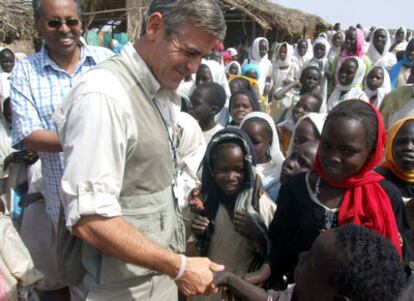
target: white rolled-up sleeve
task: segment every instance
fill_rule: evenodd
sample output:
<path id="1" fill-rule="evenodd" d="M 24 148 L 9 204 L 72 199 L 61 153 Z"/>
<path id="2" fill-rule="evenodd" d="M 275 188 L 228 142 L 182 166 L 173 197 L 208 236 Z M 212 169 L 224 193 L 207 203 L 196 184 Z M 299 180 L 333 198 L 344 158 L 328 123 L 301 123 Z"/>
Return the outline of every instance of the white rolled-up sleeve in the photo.
<path id="1" fill-rule="evenodd" d="M 121 190 L 126 158 L 128 154 L 135 145 L 137 137 L 137 132 L 128 97 L 118 80 L 106 71 L 101 70 L 87 74 L 82 80 L 71 92 L 54 115 L 54 119 L 58 129 L 65 157 L 65 168 L 62 180 L 63 205 L 66 219 L 66 226 L 70 229 L 83 215 L 98 215 L 106 217 L 120 216 L 122 212 L 118 200 Z"/>

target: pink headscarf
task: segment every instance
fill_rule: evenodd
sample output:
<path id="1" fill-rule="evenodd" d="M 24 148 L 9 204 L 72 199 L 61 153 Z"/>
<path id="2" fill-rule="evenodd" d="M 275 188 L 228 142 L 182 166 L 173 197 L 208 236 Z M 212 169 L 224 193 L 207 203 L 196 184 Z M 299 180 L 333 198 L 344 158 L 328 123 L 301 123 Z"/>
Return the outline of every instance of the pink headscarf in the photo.
<path id="1" fill-rule="evenodd" d="M 363 47 L 365 39 L 364 34 L 362 30 L 358 28 L 356 28 L 356 52 L 354 53 L 352 53 L 347 50 L 343 50 L 341 53 L 340 57 L 342 58 L 346 58 L 350 56 L 354 56 L 363 59 L 364 55 L 363 51 Z"/>

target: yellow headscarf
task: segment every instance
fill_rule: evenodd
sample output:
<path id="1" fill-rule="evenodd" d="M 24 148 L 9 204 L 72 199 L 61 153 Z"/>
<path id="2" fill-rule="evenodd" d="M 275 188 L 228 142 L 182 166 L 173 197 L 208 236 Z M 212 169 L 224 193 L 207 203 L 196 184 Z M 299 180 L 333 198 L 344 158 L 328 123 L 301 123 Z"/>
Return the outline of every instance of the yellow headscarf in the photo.
<path id="1" fill-rule="evenodd" d="M 388 132 L 387 137 L 386 146 L 386 150 L 385 154 L 386 156 L 386 160 L 383 165 L 384 167 L 389 169 L 399 178 L 411 184 L 414 184 L 414 170 L 408 171 L 403 170 L 398 166 L 394 160 L 392 153 L 392 148 L 395 138 L 398 133 L 400 129 L 406 122 L 414 120 L 414 116 L 410 116 L 399 120 L 396 122 Z"/>

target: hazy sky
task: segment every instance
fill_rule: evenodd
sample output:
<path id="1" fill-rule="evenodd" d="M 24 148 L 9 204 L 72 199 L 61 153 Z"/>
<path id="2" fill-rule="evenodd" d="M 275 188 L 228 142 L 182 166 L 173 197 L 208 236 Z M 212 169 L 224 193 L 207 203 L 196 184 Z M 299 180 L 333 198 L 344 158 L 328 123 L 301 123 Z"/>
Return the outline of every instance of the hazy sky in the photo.
<path id="1" fill-rule="evenodd" d="M 414 0 L 325 0 L 273 0 L 273 2 L 292 8 L 300 9 L 308 13 L 316 14 L 333 24 L 339 21 L 343 28 L 360 23 L 365 28 L 374 25 L 377 27 L 396 28 L 400 26 L 405 26 L 411 29 L 414 28 Z"/>

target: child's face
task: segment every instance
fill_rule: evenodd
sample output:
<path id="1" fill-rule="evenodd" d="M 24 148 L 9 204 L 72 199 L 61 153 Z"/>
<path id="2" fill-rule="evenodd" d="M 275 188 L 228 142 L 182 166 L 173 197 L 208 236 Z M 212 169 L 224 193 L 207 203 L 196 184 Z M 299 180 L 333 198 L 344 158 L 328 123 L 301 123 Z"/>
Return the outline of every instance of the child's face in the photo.
<path id="1" fill-rule="evenodd" d="M 319 102 L 316 98 L 311 95 L 303 95 L 300 99 L 298 103 L 296 104 L 292 110 L 292 118 L 295 124 L 296 124 L 299 119 L 300 118 L 305 115 L 313 112 L 317 112 L 318 106 L 319 106 Z"/>
<path id="2" fill-rule="evenodd" d="M 244 157 L 243 151 L 239 146 L 233 145 L 226 145 L 217 149 L 216 157 L 213 163 L 212 170 L 213 168 L 213 176 L 214 180 L 224 194 L 228 195 L 232 195 L 237 194 L 240 190 L 245 180 Z"/>
<path id="3" fill-rule="evenodd" d="M 190 102 L 191 106 L 188 113 L 193 116 L 196 120 L 201 121 L 208 120 L 211 116 L 211 107 L 206 99 L 207 95 L 206 90 L 204 89 L 197 88 L 193 93 L 190 98 Z"/>
<path id="4" fill-rule="evenodd" d="M 245 73 L 245 76 L 253 79 L 257 79 L 258 77 L 257 78 L 257 73 L 256 71 L 252 69 Z"/>
<path id="5" fill-rule="evenodd" d="M 236 64 L 232 64 L 229 69 L 229 73 L 233 75 L 237 75 L 239 71 L 239 69 L 237 65 Z"/>
<path id="6" fill-rule="evenodd" d="M 15 63 L 15 58 L 12 56 L 7 54 L 0 57 L 0 63 L 1 69 L 5 72 L 9 73 L 11 72 L 13 68 Z"/>
<path id="7" fill-rule="evenodd" d="M 203 84 L 203 83 L 212 82 L 213 82 L 213 80 L 212 75 L 210 69 L 206 66 L 201 64 L 196 73 L 196 85 L 197 87 Z"/>
<path id="8" fill-rule="evenodd" d="M 314 141 L 310 141 L 302 144 L 294 148 L 292 153 L 286 159 L 283 163 L 282 168 L 280 179 L 282 184 L 286 184 L 289 179 L 297 174 L 308 171 L 313 169 L 313 164 L 316 157 L 319 142 Z"/>
<path id="9" fill-rule="evenodd" d="M 270 138 L 267 133 L 268 133 L 268 129 L 266 129 L 264 124 L 260 122 L 252 121 L 248 121 L 243 124 L 242 130 L 248 135 L 252 142 L 254 147 L 257 159 L 257 163 L 265 163 L 269 159 L 266 155 L 267 151 L 270 147 L 272 142 Z"/>
<path id="10" fill-rule="evenodd" d="M 414 171 L 414 121 L 410 120 L 410 121 L 405 122 L 403 126 L 399 130 L 393 142 L 393 151 L 392 155 L 398 167 L 405 171 Z"/>
<path id="11" fill-rule="evenodd" d="M 299 55 L 303 57 L 306 53 L 308 48 L 308 46 L 307 42 L 302 40 L 303 41 L 300 41 L 297 45 L 297 47 Z"/>
<path id="12" fill-rule="evenodd" d="M 349 59 L 344 61 L 342 65 L 340 67 L 338 73 L 338 79 L 339 83 L 343 86 L 347 86 L 352 84 L 353 81 L 358 67 L 355 61 L 353 60 L 349 60 Z"/>
<path id="13" fill-rule="evenodd" d="M 279 50 L 278 57 L 279 60 L 284 61 L 286 59 L 287 53 L 287 49 L 286 45 L 282 45 Z"/>
<path id="14" fill-rule="evenodd" d="M 322 134 L 319 148 L 319 152 L 321 165 L 326 177 L 335 181 L 347 179 L 358 172 L 363 167 L 371 152 L 371 151 L 367 143 L 367 134 L 362 123 L 358 120 L 341 117 L 330 120 L 326 123 Z"/>
<path id="15" fill-rule="evenodd" d="M 312 68 L 307 68 L 309 69 L 305 69 L 301 76 L 300 81 L 302 85 L 302 89 L 306 92 L 310 92 L 316 89 L 320 83 L 321 75 L 316 69 Z"/>
<path id="16" fill-rule="evenodd" d="M 342 34 L 338 33 L 337 33 L 333 36 L 332 41 L 333 45 L 336 47 L 341 47 L 343 42 L 343 38 Z"/>
<path id="17" fill-rule="evenodd" d="M 354 54 L 356 53 L 356 31 L 354 30 L 350 30 L 348 31 L 347 31 L 345 40 L 344 45 L 345 43 L 345 49 L 350 52 Z"/>
<path id="18" fill-rule="evenodd" d="M 402 42 L 403 41 L 405 37 L 404 36 L 404 30 L 401 28 L 397 30 L 396 35 L 396 39 L 398 42 Z"/>
<path id="19" fill-rule="evenodd" d="M 376 31 L 373 38 L 373 44 L 379 53 L 381 54 L 383 53 L 387 38 L 387 36 L 385 30 L 381 29 L 380 29 Z"/>
<path id="20" fill-rule="evenodd" d="M 373 68 L 369 73 L 367 77 L 367 87 L 372 90 L 374 91 L 375 90 L 382 86 L 384 79 L 384 72 L 382 68 L 378 67 L 377 68 Z"/>
<path id="21" fill-rule="evenodd" d="M 317 133 L 315 133 L 315 128 L 311 121 L 310 122 L 307 118 L 303 120 L 302 120 L 295 130 L 293 140 L 293 147 L 296 147 L 300 145 L 309 141 L 313 141 L 318 140 Z"/>
<path id="22" fill-rule="evenodd" d="M 323 58 L 325 54 L 326 48 L 324 44 L 319 43 L 314 46 L 314 54 L 315 58 L 319 59 Z"/>
<path id="23" fill-rule="evenodd" d="M 243 94 L 239 94 L 234 97 L 230 109 L 230 114 L 233 119 L 235 124 L 239 125 L 244 117 L 249 113 L 253 111 L 253 108 L 250 102 L 249 97 Z"/>
<path id="24" fill-rule="evenodd" d="M 320 234 L 313 244 L 311 250 L 304 252 L 300 254 L 298 264 L 295 270 L 294 275 L 296 285 L 295 288 L 295 292 L 300 296 L 305 296 L 307 300 L 314 300 L 325 301 L 338 300 L 335 298 L 338 294 L 332 285 L 336 272 L 338 259 L 335 250 L 337 250 L 336 243 L 336 235 L 334 231 L 327 231 Z"/>
<path id="25" fill-rule="evenodd" d="M 259 51 L 260 57 L 264 57 L 267 53 L 268 51 L 268 47 L 266 42 L 264 41 L 266 40 L 261 40 L 259 44 Z"/>

